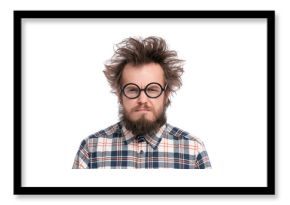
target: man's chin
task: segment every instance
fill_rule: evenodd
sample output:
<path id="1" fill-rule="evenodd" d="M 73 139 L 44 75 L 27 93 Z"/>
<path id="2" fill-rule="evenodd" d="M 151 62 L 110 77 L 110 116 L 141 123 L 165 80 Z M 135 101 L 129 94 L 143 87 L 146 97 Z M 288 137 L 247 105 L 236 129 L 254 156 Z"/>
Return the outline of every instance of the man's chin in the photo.
<path id="1" fill-rule="evenodd" d="M 151 113 L 146 113 L 138 115 L 134 115 L 137 113 L 131 113 L 131 116 L 129 115 L 125 112 L 119 112 L 119 116 L 121 121 L 123 121 L 126 128 L 127 129 L 131 131 L 135 135 L 141 135 L 145 134 L 154 135 L 159 129 L 162 125 L 166 123 L 165 109 L 160 115 L 156 115 L 156 116 Z"/>
<path id="2" fill-rule="evenodd" d="M 133 131 L 131 132 L 135 135 L 143 135 L 145 134 L 154 135 L 165 122 L 167 120 L 164 118 L 157 120 L 151 120 L 144 116 L 142 116 L 136 120 L 128 119 L 129 118 L 124 118 L 125 126 L 128 130 Z"/>
<path id="3" fill-rule="evenodd" d="M 154 123 L 156 120 L 157 119 L 152 119 L 152 118 L 146 115 L 141 115 L 141 116 L 131 119 L 129 118 L 130 121 L 135 122 L 145 121 L 150 123 Z"/>

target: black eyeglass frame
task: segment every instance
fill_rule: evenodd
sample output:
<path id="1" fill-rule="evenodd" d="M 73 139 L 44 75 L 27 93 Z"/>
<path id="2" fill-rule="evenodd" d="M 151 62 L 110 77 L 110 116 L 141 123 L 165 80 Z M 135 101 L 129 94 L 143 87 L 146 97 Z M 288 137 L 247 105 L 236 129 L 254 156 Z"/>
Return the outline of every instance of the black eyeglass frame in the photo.
<path id="1" fill-rule="evenodd" d="M 165 90 L 166 90 L 167 86 L 167 83 L 163 88 L 162 85 L 156 82 L 152 82 L 148 84 L 144 87 L 146 88 L 141 89 L 138 85 L 134 83 L 130 83 L 126 84 L 122 87 L 119 89 L 121 89 L 121 93 L 126 97 L 130 99 L 135 99 L 139 97 L 142 91 L 144 91 L 145 95 L 149 98 L 153 98 L 154 99 L 160 97 Z M 155 97 L 151 97 L 146 91 L 149 86 L 153 84 L 158 85 L 161 89 L 161 90 L 160 94 Z M 138 90 L 138 95 L 137 93 L 136 97 L 130 97 L 125 94 L 125 88 L 130 85 L 133 85 L 137 87 L 139 91 Z"/>

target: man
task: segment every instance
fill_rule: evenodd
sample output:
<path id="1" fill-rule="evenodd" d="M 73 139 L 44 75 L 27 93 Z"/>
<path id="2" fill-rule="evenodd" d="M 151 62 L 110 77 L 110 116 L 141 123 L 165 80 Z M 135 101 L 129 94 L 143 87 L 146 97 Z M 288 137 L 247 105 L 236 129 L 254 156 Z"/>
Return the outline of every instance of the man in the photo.
<path id="1" fill-rule="evenodd" d="M 135 38 L 128 38 L 118 44 L 115 53 L 107 65 L 104 72 L 114 93 L 118 96 L 119 104 L 119 114 L 120 122 L 96 133 L 83 140 L 77 153 L 74 161 L 73 168 L 167 168 L 190 169 L 197 169 L 212 168 L 203 142 L 199 139 L 182 130 L 167 123 L 166 118 L 166 109 L 170 103 L 170 95 L 178 89 L 181 85 L 181 76 L 183 72 L 182 61 L 177 58 L 176 52 L 168 49 L 164 39 L 156 37 L 149 37 L 145 39 Z"/>

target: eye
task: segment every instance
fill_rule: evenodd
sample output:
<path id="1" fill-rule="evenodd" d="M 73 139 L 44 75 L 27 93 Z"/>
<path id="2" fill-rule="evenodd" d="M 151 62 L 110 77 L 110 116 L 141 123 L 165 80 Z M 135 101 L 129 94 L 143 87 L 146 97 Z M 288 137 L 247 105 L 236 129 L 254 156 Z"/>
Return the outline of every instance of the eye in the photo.
<path id="1" fill-rule="evenodd" d="M 149 88 L 148 91 L 151 92 L 155 92 L 159 91 L 158 88 Z"/>
<path id="2" fill-rule="evenodd" d="M 133 85 L 129 86 L 125 87 L 125 88 L 124 92 L 130 94 L 134 94 L 139 92 L 139 88 L 135 86 L 131 86 Z"/>
<path id="3" fill-rule="evenodd" d="M 138 89 L 136 88 L 128 88 L 127 91 L 132 92 L 138 92 Z"/>
<path id="4" fill-rule="evenodd" d="M 160 87 L 158 86 L 151 86 L 146 89 L 150 92 L 159 92 L 160 91 Z"/>

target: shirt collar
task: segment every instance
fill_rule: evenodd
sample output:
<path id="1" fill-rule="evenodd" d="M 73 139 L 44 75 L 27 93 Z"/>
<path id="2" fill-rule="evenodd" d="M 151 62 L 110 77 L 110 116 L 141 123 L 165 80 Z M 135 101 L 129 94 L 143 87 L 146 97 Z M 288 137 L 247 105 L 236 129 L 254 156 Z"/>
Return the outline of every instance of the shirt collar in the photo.
<path id="1" fill-rule="evenodd" d="M 149 134 L 143 135 L 143 136 L 146 142 L 154 149 L 156 149 L 161 141 L 163 136 L 164 136 L 166 127 L 168 125 L 164 124 L 165 125 L 161 126 L 157 133 L 154 135 L 147 135 Z M 121 123 L 124 140 L 125 145 L 126 144 L 130 144 L 129 143 L 133 142 L 137 143 L 138 141 L 137 137 L 136 136 L 132 134 L 132 132 L 126 129 L 123 123 L 123 122 Z"/>

